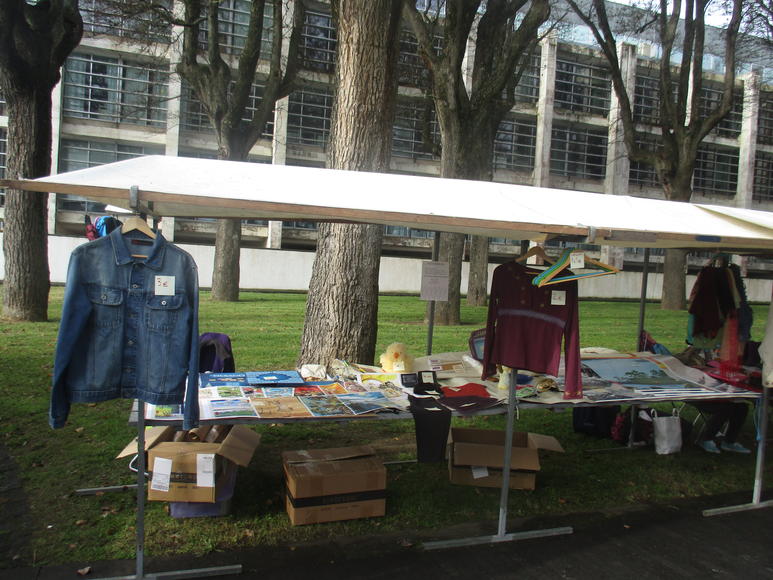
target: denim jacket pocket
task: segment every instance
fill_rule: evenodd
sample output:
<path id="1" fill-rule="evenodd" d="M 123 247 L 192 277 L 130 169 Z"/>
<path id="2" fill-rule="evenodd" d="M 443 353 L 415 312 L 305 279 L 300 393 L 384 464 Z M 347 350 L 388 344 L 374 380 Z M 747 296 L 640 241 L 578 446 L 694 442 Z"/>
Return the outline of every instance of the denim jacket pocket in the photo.
<path id="1" fill-rule="evenodd" d="M 181 314 L 181 308 L 186 300 L 184 294 L 176 294 L 172 296 L 155 295 L 148 297 L 145 313 L 146 326 L 150 331 L 159 332 L 163 334 L 168 334 L 173 331 Z"/>
<path id="2" fill-rule="evenodd" d="M 89 299 L 92 304 L 93 314 L 93 325 L 95 329 L 99 334 L 106 333 L 110 333 L 116 328 L 122 325 L 123 317 L 123 308 L 120 307 L 123 303 L 123 292 L 119 289 L 97 285 L 88 285 L 87 290 L 87 294 Z"/>

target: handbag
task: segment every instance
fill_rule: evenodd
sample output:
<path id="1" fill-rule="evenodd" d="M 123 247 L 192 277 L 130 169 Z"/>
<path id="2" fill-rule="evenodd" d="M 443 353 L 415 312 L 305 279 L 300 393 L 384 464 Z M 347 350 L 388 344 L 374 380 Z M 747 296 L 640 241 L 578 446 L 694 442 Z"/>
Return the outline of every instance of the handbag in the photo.
<path id="1" fill-rule="evenodd" d="M 672 415 L 658 415 L 653 409 L 652 414 L 652 421 L 653 425 L 655 450 L 657 454 L 669 454 L 679 452 L 682 446 L 682 437 L 681 420 L 675 408 Z"/>

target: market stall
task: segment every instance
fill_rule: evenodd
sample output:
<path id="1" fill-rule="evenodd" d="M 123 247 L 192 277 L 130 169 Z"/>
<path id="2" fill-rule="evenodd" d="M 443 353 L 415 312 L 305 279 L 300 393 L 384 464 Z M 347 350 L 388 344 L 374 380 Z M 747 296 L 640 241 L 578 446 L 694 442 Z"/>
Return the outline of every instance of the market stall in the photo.
<path id="1" fill-rule="evenodd" d="M 34 180 L 2 180 L 0 186 L 75 195 L 159 217 L 193 217 L 357 222 L 414 227 L 431 230 L 540 241 L 558 237 L 565 240 L 616 246 L 752 251 L 769 252 L 773 247 L 773 220 L 769 213 L 666 201 L 487 182 L 478 182 L 400 175 L 367 173 L 159 156 L 148 156 Z M 514 539 L 514 534 L 506 534 L 508 471 L 504 469 L 500 507 L 499 533 L 476 540 L 480 543 Z M 511 379 L 507 396 L 508 405 L 507 440 L 512 437 L 515 403 L 515 377 Z M 503 466 L 510 463 L 510 448 L 506 445 Z M 764 439 L 758 457 L 764 457 Z"/>

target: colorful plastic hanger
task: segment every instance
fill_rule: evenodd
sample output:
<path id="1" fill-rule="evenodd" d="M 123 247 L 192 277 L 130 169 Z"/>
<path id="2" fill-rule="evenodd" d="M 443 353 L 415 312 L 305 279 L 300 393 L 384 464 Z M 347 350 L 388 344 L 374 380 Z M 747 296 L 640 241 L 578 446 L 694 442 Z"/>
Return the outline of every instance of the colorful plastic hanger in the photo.
<path id="1" fill-rule="evenodd" d="M 570 249 L 566 249 L 554 264 L 533 279 L 532 284 L 539 287 L 576 279 L 594 277 L 619 273 L 619 269 L 584 255 L 584 262 L 595 266 L 601 269 L 601 271 L 593 271 L 562 276 L 557 275 L 569 266 L 570 262 L 571 254 L 578 251 Z"/>

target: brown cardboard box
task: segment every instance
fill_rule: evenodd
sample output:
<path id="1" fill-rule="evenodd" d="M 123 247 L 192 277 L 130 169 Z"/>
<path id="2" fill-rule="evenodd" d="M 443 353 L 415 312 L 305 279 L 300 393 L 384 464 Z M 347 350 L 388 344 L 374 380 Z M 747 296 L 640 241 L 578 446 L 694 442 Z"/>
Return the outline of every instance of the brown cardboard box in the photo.
<path id="1" fill-rule="evenodd" d="M 501 487 L 505 437 L 505 431 L 453 427 L 449 436 L 449 467 L 450 481 L 456 484 L 489 487 Z M 513 489 L 534 489 L 536 484 L 536 473 L 540 470 L 539 449 L 560 452 L 564 451 L 561 445 L 554 437 L 516 431 L 513 435 L 509 487 Z"/>
<path id="2" fill-rule="evenodd" d="M 292 524 L 299 525 L 380 516 L 385 515 L 386 471 L 383 462 L 375 458 L 373 449 L 368 446 L 295 451 L 282 453 L 287 491 L 286 498 L 286 508 Z"/>
<path id="3" fill-rule="evenodd" d="M 218 485 L 222 486 L 228 479 L 228 462 L 243 466 L 248 465 L 260 441 L 260 434 L 242 425 L 235 425 L 229 432 L 221 443 L 158 441 L 148 448 L 148 469 L 151 473 L 151 478 L 148 484 L 148 500 L 180 502 L 216 502 Z"/>

